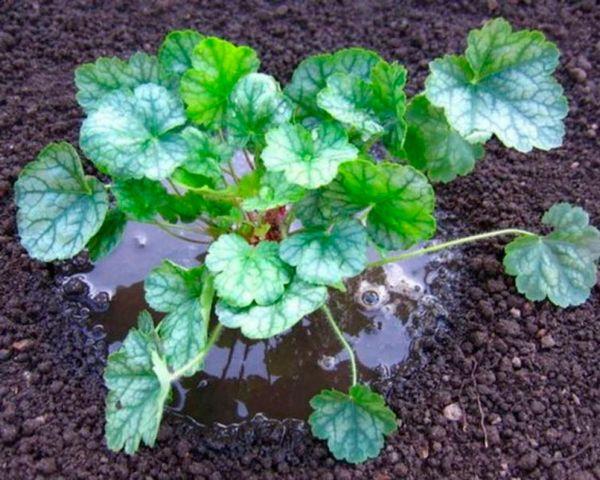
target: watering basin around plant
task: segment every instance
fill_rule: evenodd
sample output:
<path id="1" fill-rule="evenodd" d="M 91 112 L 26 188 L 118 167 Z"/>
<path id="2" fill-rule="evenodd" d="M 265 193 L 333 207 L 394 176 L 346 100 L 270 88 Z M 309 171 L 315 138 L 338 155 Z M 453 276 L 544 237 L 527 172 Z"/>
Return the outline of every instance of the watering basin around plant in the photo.
<path id="1" fill-rule="evenodd" d="M 239 330 L 226 329 L 207 357 L 203 371 L 177 384 L 171 407 L 202 424 L 214 423 L 231 424 L 248 419 L 259 413 L 275 419 L 293 418 L 306 419 L 310 413 L 309 400 L 322 389 L 331 388 L 347 390 L 350 380 L 350 368 L 347 354 L 331 330 L 323 314 L 317 311 L 282 334 L 267 340 L 251 340 L 242 336 Z M 344 293 L 330 289 L 330 308 L 356 352 L 360 379 L 367 382 L 383 377 L 418 353 L 413 346 L 424 330 L 432 330 L 444 309 L 428 291 L 428 285 L 436 274 L 435 262 L 429 257 L 418 257 L 407 261 L 371 270 L 347 283 L 348 291 Z M 185 266 L 197 265 L 204 254 L 204 247 L 175 239 L 154 226 L 132 223 L 127 228 L 122 242 L 116 250 L 97 264 L 91 272 L 77 276 L 88 284 L 94 331 L 100 336 L 106 336 L 111 352 L 118 347 L 130 328 L 135 326 L 139 312 L 148 308 L 157 323 L 163 315 L 150 310 L 144 299 L 143 280 L 152 268 L 166 258 Z"/>

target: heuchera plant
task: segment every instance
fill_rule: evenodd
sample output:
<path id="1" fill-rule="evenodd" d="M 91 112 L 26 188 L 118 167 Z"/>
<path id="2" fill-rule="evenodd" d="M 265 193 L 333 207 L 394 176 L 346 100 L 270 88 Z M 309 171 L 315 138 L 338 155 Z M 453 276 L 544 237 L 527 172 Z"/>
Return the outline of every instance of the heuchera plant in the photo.
<path id="1" fill-rule="evenodd" d="M 106 368 L 106 438 L 109 449 L 134 453 L 142 442 L 153 446 L 173 381 L 200 371 L 206 355 L 224 327 L 240 329 L 247 338 L 264 339 L 280 334 L 319 308 L 349 354 L 352 383 L 348 391 L 326 390 L 312 398 L 309 423 L 315 436 L 326 441 L 335 458 L 357 463 L 378 455 L 386 436 L 397 428 L 396 418 L 379 394 L 359 382 L 354 354 L 327 306 L 328 288 L 344 289 L 344 281 L 369 268 L 493 236 L 517 236 L 506 248 L 505 271 L 516 278 L 516 288 L 530 300 L 548 299 L 561 308 L 584 303 L 596 281 L 596 262 L 600 255 L 600 234 L 582 209 L 562 202 L 553 206 L 541 219 L 551 233 L 539 234 L 513 228 L 484 233 L 387 256 L 388 251 L 406 250 L 433 237 L 436 229 L 433 182 L 448 182 L 473 170 L 491 136 L 521 152 L 558 147 L 562 142 L 567 105 L 561 86 L 552 75 L 558 63 L 559 50 L 538 31 L 514 31 L 504 19 L 495 19 L 469 34 L 465 53 L 433 60 L 424 91 L 408 101 L 405 94 L 406 68 L 369 50 L 350 48 L 306 58 L 283 91 L 273 77 L 260 72 L 256 51 L 189 30 L 170 32 L 155 56 L 137 52 L 130 59 L 101 58 L 76 70 L 77 99 L 85 112 L 79 147 L 101 174 L 100 179 L 85 175 L 77 150 L 67 143 L 51 143 L 23 170 L 15 186 L 20 240 L 32 257 L 45 261 L 71 258 L 86 248 L 94 262 L 109 253 L 119 243 L 127 220 L 150 223 L 182 239 L 208 245 L 204 264 L 188 269 L 165 260 L 144 281 L 147 304 L 167 316 L 156 326 L 148 312 L 143 312 L 117 352 L 110 355 Z M 367 248 L 377 248 L 382 259 L 368 263 Z M 212 311 L 219 320 L 210 328 Z"/>

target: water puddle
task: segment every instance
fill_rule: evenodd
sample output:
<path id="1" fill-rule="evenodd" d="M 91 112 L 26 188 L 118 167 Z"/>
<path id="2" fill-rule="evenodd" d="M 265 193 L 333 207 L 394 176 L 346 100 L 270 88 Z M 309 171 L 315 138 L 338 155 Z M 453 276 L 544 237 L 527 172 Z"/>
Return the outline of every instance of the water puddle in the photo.
<path id="1" fill-rule="evenodd" d="M 347 356 L 321 314 L 316 313 L 300 322 L 289 331 L 267 341 L 253 341 L 245 338 L 236 330 L 226 330 L 206 359 L 205 370 L 177 385 L 172 408 L 191 417 L 199 423 L 237 423 L 261 413 L 275 419 L 293 418 L 306 419 L 310 412 L 309 399 L 323 388 L 347 389 L 349 382 L 349 364 Z M 425 256 L 373 270 L 349 282 L 347 293 L 333 292 L 330 304 L 331 309 L 356 352 L 361 380 L 369 382 L 388 375 L 391 370 L 406 361 L 413 352 L 413 345 L 423 332 L 433 330 L 443 309 L 428 291 L 428 286 L 436 272 L 437 262 Z M 101 325 L 111 350 L 116 348 L 131 326 L 135 325 L 139 311 L 148 308 L 143 297 L 143 277 L 165 257 L 187 266 L 196 264 L 203 252 L 201 247 L 175 239 L 155 227 L 132 223 L 126 230 L 124 241 L 110 256 L 98 263 L 91 272 L 79 276 L 89 285 L 90 297 L 98 298 L 106 291 L 111 301 L 92 305 L 94 324 Z M 157 322 L 162 314 L 153 314 Z"/>

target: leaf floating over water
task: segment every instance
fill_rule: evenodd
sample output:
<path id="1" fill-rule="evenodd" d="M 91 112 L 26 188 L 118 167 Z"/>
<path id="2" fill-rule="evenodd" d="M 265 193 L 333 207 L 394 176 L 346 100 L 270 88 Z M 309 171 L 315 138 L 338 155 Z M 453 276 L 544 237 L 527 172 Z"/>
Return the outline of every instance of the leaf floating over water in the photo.
<path id="1" fill-rule="evenodd" d="M 283 241 L 280 247 L 280 254 L 282 259 L 291 265 L 297 267 L 297 275 L 304 280 L 317 284 L 333 285 L 358 274 L 365 268 L 367 261 L 367 234 L 363 226 L 357 220 L 347 220 L 333 225 L 330 231 L 323 229 L 312 229 L 290 236 Z"/>
<path id="2" fill-rule="evenodd" d="M 206 265 L 211 272 L 215 274 L 215 284 L 219 297 L 234 307 L 245 307 L 254 302 L 260 305 L 268 305 L 278 300 L 284 292 L 285 285 L 290 281 L 290 268 L 279 257 L 277 243 L 264 241 L 253 247 L 242 237 L 236 234 L 227 234 L 222 236 L 210 246 L 206 260 Z"/>
<path id="3" fill-rule="evenodd" d="M 228 328 L 239 328 L 246 337 L 256 339 L 264 339 L 272 337 L 290 328 L 298 322 L 305 316 L 320 308 L 327 300 L 327 289 L 322 286 L 313 285 L 294 277 L 279 300 L 272 304 L 263 306 L 255 305 L 240 309 L 231 306 L 224 301 L 217 302 L 216 312 L 220 322 Z"/>
<path id="4" fill-rule="evenodd" d="M 543 223 L 554 228 L 553 232 L 544 236 L 538 235 L 522 236 L 514 240 L 505 247 L 504 265 L 507 273 L 516 277 L 517 289 L 530 300 L 542 300 L 547 297 L 554 304 L 563 307 L 580 305 L 588 299 L 592 287 L 596 284 L 597 262 L 600 257 L 600 232 L 594 227 L 589 225 L 589 217 L 584 210 L 566 203 L 557 203 L 542 218 Z"/>
<path id="5" fill-rule="evenodd" d="M 382 396 L 371 391 L 369 387 L 362 385 L 353 385 L 348 394 L 333 390 L 324 390 L 313 398 L 310 403 L 314 411 L 309 419 L 313 435 L 327 441 L 329 449 L 338 460 L 345 460 L 351 463 L 361 463 L 370 458 L 376 457 L 384 446 L 384 436 L 392 433 L 397 429 L 396 416 L 386 405 Z"/>
<path id="6" fill-rule="evenodd" d="M 22 243 L 32 257 L 44 261 L 48 261 L 71 258 L 81 251 L 92 237 L 100 230 L 108 209 L 108 199 L 103 184 L 95 178 L 85 176 L 78 154 L 70 144 L 62 142 L 50 144 L 40 152 L 37 158 L 23 169 L 15 186 L 15 197 L 18 208 L 17 223 Z"/>

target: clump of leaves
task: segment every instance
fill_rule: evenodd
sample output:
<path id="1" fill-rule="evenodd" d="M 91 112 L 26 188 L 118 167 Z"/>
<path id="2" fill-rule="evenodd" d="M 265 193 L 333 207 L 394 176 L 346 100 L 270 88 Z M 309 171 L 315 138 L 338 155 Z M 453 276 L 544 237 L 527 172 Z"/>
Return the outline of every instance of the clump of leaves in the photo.
<path id="1" fill-rule="evenodd" d="M 484 153 L 484 144 L 493 134 L 505 145 L 524 152 L 561 146 L 568 103 L 553 75 L 560 52 L 538 31 L 514 31 L 505 20 L 495 19 L 469 34 L 465 53 L 431 61 L 425 91 L 408 100 L 404 90 L 407 69 L 368 50 L 352 48 L 306 58 L 283 91 L 275 78 L 258 72 L 259 60 L 255 50 L 189 30 L 170 32 L 155 56 L 139 52 L 127 60 L 105 57 L 76 69 L 77 99 L 87 115 L 81 127 L 80 149 L 102 175 L 98 178 L 85 175 L 79 153 L 67 142 L 49 144 L 23 171 L 15 187 L 21 243 L 33 257 L 45 261 L 70 258 L 86 248 L 94 261 L 108 254 L 119 242 L 128 220 L 154 224 L 180 238 L 209 246 L 204 264 L 188 269 L 166 260 L 152 271 L 144 284 L 148 306 L 167 315 L 157 326 L 145 311 L 118 351 L 109 356 L 104 378 L 109 391 L 106 406 L 106 437 L 109 448 L 134 453 L 142 442 L 153 445 L 173 380 L 196 373 L 224 327 L 240 329 L 248 338 L 263 339 L 282 333 L 319 308 L 350 356 L 352 371 L 349 392 L 326 390 L 313 398 L 310 422 L 314 434 L 327 442 L 334 457 L 356 463 L 378 455 L 386 435 L 397 429 L 395 416 L 379 394 L 359 382 L 353 351 L 326 305 L 329 287 L 343 289 L 344 281 L 371 267 L 497 235 L 517 235 L 507 246 L 504 262 L 507 273 L 516 277 L 516 288 L 531 300 L 548 300 L 562 307 L 584 303 L 596 281 L 596 263 L 600 255 L 600 234 L 582 209 L 562 202 L 552 207 L 541 220 L 553 230 L 545 236 L 514 228 L 487 232 L 387 257 L 387 251 L 404 250 L 432 238 L 436 229 L 433 182 L 447 182 L 471 172 Z M 382 259 L 368 263 L 367 248 L 377 247 Z M 213 310 L 219 322 L 208 331 Z"/>

